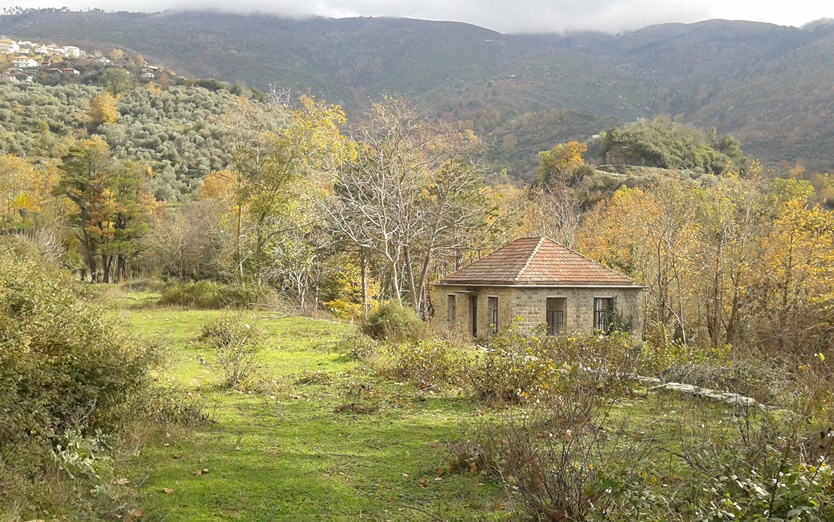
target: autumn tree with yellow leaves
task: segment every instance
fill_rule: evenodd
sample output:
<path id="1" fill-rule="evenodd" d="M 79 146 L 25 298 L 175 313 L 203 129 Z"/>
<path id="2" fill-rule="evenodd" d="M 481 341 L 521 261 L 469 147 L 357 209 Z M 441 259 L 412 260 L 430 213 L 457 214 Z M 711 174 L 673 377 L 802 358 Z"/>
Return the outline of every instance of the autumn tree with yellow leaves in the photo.
<path id="1" fill-rule="evenodd" d="M 313 173 L 333 164 L 332 156 L 337 154 L 345 140 L 340 131 L 340 126 L 345 120 L 341 108 L 319 102 L 308 96 L 302 96 L 295 107 L 282 103 L 263 104 L 244 100 L 234 113 L 228 115 L 224 125 L 231 129 L 232 150 L 227 169 L 210 174 L 205 181 L 199 197 L 222 200 L 229 216 L 234 238 L 234 272 L 238 278 L 260 284 L 276 282 L 275 247 L 285 234 L 310 225 L 317 217 L 305 207 L 305 187 Z"/>
<path id="2" fill-rule="evenodd" d="M 666 179 L 645 190 L 624 188 L 585 216 L 580 232 L 579 249 L 592 257 L 631 276 L 647 288 L 647 336 L 661 342 L 693 342 L 716 346 L 730 345 L 765 348 L 792 354 L 814 352 L 830 341 L 834 328 L 834 294 L 831 267 L 834 262 L 834 215 L 809 201 L 814 192 L 806 182 L 727 176 L 715 178 L 705 187 L 683 179 Z"/>
<path id="3" fill-rule="evenodd" d="M 116 123 L 119 118 L 116 99 L 109 92 L 105 92 L 96 96 L 90 101 L 89 115 L 91 127 L 95 128 L 103 124 L 109 124 Z"/>

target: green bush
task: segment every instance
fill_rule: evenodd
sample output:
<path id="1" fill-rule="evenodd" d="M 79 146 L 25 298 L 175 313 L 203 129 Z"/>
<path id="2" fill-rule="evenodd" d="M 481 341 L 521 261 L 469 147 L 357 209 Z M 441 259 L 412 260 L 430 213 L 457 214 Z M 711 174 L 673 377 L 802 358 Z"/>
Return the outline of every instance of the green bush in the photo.
<path id="1" fill-rule="evenodd" d="M 380 347 L 378 342 L 372 338 L 356 330 L 351 329 L 348 333 L 343 334 L 338 343 L 339 350 L 350 360 L 361 361 L 367 361 L 372 357 L 378 353 Z"/>
<path id="2" fill-rule="evenodd" d="M 388 303 L 379 307 L 377 311 L 369 315 L 362 327 L 363 332 L 373 338 L 379 340 L 385 339 L 393 342 L 420 338 L 426 334 L 426 326 L 413 309 L 401 306 L 397 303 Z"/>
<path id="3" fill-rule="evenodd" d="M 244 285 L 228 285 L 204 280 L 204 281 L 171 284 L 163 289 L 159 304 L 205 309 L 242 308 L 249 307 L 256 303 L 269 301 L 272 296 L 268 289 Z"/>
<path id="4" fill-rule="evenodd" d="M 695 345 L 687 345 L 677 341 L 670 343 L 653 342 L 644 344 L 640 357 L 639 372 L 644 375 L 651 375 L 668 382 L 679 382 L 697 386 L 738 393 L 751 397 L 762 403 L 769 404 L 779 400 L 780 394 L 790 386 L 791 372 L 779 371 L 777 363 L 757 352 L 743 353 L 728 346 L 719 348 Z"/>
<path id="5" fill-rule="evenodd" d="M 133 453 L 146 435 L 152 435 L 173 424 L 198 423 L 207 420 L 200 402 L 154 385 L 150 373 L 160 351 L 123 334 L 115 323 L 77 291 L 90 286 L 76 283 L 69 273 L 48 264 L 26 240 L 0 236 L 0 485 L 0 511 L 8 520 L 46 518 L 58 520 L 107 520 L 127 518 L 134 501 L 129 489 L 114 484 L 114 456 L 130 444 Z"/>
<path id="6" fill-rule="evenodd" d="M 716 429 L 716 426 L 706 426 L 704 432 L 712 435 L 676 454 L 690 469 L 690 478 L 677 494 L 680 501 L 678 508 L 686 519 L 707 520 L 830 520 L 834 509 L 834 472 L 831 466 L 834 432 L 830 429 L 807 436 L 803 433 L 808 429 L 807 419 L 783 412 L 764 412 L 754 409 L 733 419 L 736 430 Z"/>
<path id="7" fill-rule="evenodd" d="M 73 283 L 69 275 L 36 259 L 21 258 L 7 241 L 0 244 L 0 450 L 6 458 L 18 445 L 30 441 L 52 442 L 53 438 L 71 430 L 84 437 L 99 431 L 106 433 L 118 431 L 130 416 L 128 411 L 150 385 L 149 370 L 156 357 L 152 349 L 126 336 L 98 309 L 79 299 L 73 291 Z"/>

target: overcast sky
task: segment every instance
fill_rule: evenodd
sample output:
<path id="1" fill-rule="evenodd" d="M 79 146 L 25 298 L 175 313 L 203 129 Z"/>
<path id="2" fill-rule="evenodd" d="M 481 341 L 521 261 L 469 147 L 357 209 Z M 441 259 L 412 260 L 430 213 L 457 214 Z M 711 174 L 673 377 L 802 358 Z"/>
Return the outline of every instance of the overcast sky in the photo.
<path id="1" fill-rule="evenodd" d="M 535 32 L 562 32 L 568 30 L 596 30 L 614 33 L 666 22 L 692 22 L 713 18 L 760 21 L 778 24 L 799 26 L 809 21 L 825 17 L 834 17 L 834 8 L 825 0 L 529 0 L 237 0 L 59 0 L 1 0 L 0 4 L 28 7 L 68 7 L 73 10 L 99 8 L 109 11 L 136 11 L 149 12 L 203 8 L 240 13 L 260 12 L 296 16 L 312 14 L 331 17 L 372 16 L 393 16 L 432 20 L 447 20 L 467 22 L 504 33 Z"/>

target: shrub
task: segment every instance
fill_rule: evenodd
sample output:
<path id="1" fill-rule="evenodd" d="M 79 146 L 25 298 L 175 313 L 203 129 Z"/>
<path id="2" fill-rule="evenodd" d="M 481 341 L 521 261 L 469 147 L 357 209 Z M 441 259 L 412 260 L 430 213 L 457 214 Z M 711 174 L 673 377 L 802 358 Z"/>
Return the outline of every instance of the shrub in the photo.
<path id="1" fill-rule="evenodd" d="M 691 470 L 691 478 L 677 495 L 683 500 L 678 508 L 684 515 L 700 520 L 828 520 L 834 509 L 834 475 L 830 463 L 834 433 L 830 429 L 807 437 L 803 435 L 807 421 L 799 416 L 777 412 L 764 412 L 754 409 L 735 419 L 737 431 L 731 432 L 707 426 L 713 436 L 703 438 L 700 446 L 685 448 L 678 455 Z"/>
<path id="2" fill-rule="evenodd" d="M 440 341 L 420 341 L 401 345 L 394 349 L 394 353 L 396 360 L 394 371 L 397 377 L 411 380 L 419 389 L 438 388 L 451 384 L 458 384 L 462 381 L 463 367 L 463 361 L 460 351 L 450 344 Z"/>
<path id="3" fill-rule="evenodd" d="M 580 520 L 628 520 L 629 503 L 640 480 L 640 462 L 651 447 L 624 436 L 612 436 L 599 428 L 610 421 L 611 403 L 598 399 L 582 386 L 573 386 L 562 393 L 574 396 L 568 401 L 545 402 L 528 411 L 506 414 L 499 421 L 488 422 L 463 430 L 465 436 L 450 446 L 450 464 L 453 469 L 488 474 L 498 477 L 515 492 L 533 520 L 549 521 Z M 588 415 L 580 417 L 574 415 L 576 408 L 565 405 L 580 402 Z"/>
<path id="4" fill-rule="evenodd" d="M 156 424 L 163 427 L 174 426 L 180 426 L 193 427 L 201 425 L 209 420 L 209 416 L 205 408 L 205 400 L 200 396 L 176 388 L 159 386 L 150 390 L 143 405 L 142 412 L 145 418 L 151 420 Z"/>
<path id="5" fill-rule="evenodd" d="M 726 364 L 729 360 L 731 346 L 719 347 L 721 348 L 689 344 L 685 344 L 679 341 L 665 342 L 662 337 L 644 344 L 640 359 L 640 371 L 652 375 L 657 375 L 674 370 L 679 367 L 703 364 Z"/>
<path id="6" fill-rule="evenodd" d="M 579 383 L 595 393 L 609 392 L 615 394 L 629 388 L 639 356 L 641 343 L 626 333 L 616 332 L 609 335 L 595 335 L 584 337 L 548 336 L 541 332 L 531 335 L 520 335 L 517 327 L 513 325 L 491 339 L 476 360 L 470 375 L 470 381 L 475 392 L 480 398 L 499 403 L 516 403 L 528 398 L 543 398 L 560 392 L 566 378 L 573 384 Z"/>
<path id="7" fill-rule="evenodd" d="M 203 325 L 201 339 L 208 347 L 214 351 L 218 366 L 224 371 L 223 387 L 238 388 L 248 379 L 252 377 L 261 366 L 265 345 L 264 335 L 259 329 L 246 323 L 239 317 L 224 317 Z"/>
<path id="8" fill-rule="evenodd" d="M 72 290 L 73 284 L 69 275 L 36 260 L 21 260 L 3 242 L 0 246 L 0 445 L 4 453 L 29 440 L 49 441 L 54 434 L 75 430 L 82 438 L 98 431 L 109 433 L 120 429 L 136 396 L 141 395 L 150 385 L 149 370 L 155 359 L 154 350 L 125 335 L 98 309 L 78 299 Z"/>
<path id="9" fill-rule="evenodd" d="M 533 398 L 545 394 L 556 378 L 558 370 L 551 356 L 546 338 L 539 336 L 527 336 L 519 334 L 517 326 L 513 325 L 491 338 L 489 343 L 477 357 L 469 374 L 469 381 L 476 395 L 481 399 L 500 404 L 507 403 L 517 403 L 528 398 Z"/>
<path id="10" fill-rule="evenodd" d="M 174 283 L 164 288 L 159 301 L 160 305 L 170 305 L 204 309 L 243 308 L 250 307 L 254 304 L 270 300 L 272 296 L 268 289 L 244 285 L 228 285 L 204 280 L 204 281 L 181 283 Z"/>
<path id="11" fill-rule="evenodd" d="M 299 378 L 295 380 L 295 384 L 304 385 L 318 384 L 319 385 L 330 385 L 332 381 L 332 376 L 328 373 L 321 370 L 309 370 L 302 373 L 302 374 Z"/>
<path id="12" fill-rule="evenodd" d="M 757 353 L 742 353 L 727 346 L 719 348 L 683 344 L 679 342 L 670 343 L 646 343 L 641 353 L 639 369 L 641 373 L 655 376 L 667 381 L 671 381 L 738 393 L 751 397 L 762 403 L 770 404 L 777 400 L 788 383 L 789 376 L 783 371 L 776 370 L 777 363 Z"/>
<path id="13" fill-rule="evenodd" d="M 418 338 L 424 336 L 426 332 L 426 326 L 413 309 L 404 307 L 397 303 L 388 303 L 381 306 L 373 313 L 368 316 L 362 328 L 363 332 L 373 338 L 379 340 L 399 341 Z"/>
<path id="14" fill-rule="evenodd" d="M 347 356 L 349 360 L 365 361 L 377 354 L 379 350 L 379 346 L 376 340 L 356 330 L 351 330 L 347 333 L 343 334 L 338 343 L 339 350 Z"/>

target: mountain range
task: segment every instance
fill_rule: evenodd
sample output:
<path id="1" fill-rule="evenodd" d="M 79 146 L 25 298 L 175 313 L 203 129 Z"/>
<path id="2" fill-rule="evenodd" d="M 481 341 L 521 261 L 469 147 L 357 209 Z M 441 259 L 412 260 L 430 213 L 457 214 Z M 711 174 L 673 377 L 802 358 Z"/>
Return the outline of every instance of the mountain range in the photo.
<path id="1" fill-rule="evenodd" d="M 203 12 L 127 13 L 83 12 L 49 9 L 0 16 L 0 33 L 14 39 L 52 40 L 107 54 L 115 47 L 172 68 L 182 75 L 241 83 L 264 90 L 274 85 L 312 94 L 343 106 L 350 116 L 384 94 L 405 96 L 424 106 L 432 115 L 470 127 L 488 143 L 488 160 L 514 177 L 530 177 L 539 152 L 567 140 L 586 140 L 602 131 L 643 118 L 662 117 L 703 129 L 736 136 L 747 155 L 775 168 L 802 165 L 809 171 L 834 171 L 834 46 L 834 25 L 828 19 L 799 28 L 740 21 L 713 20 L 690 24 L 664 24 L 615 35 L 587 32 L 567 34 L 508 35 L 463 23 L 388 18 L 290 19 L 267 15 L 238 15 Z"/>

